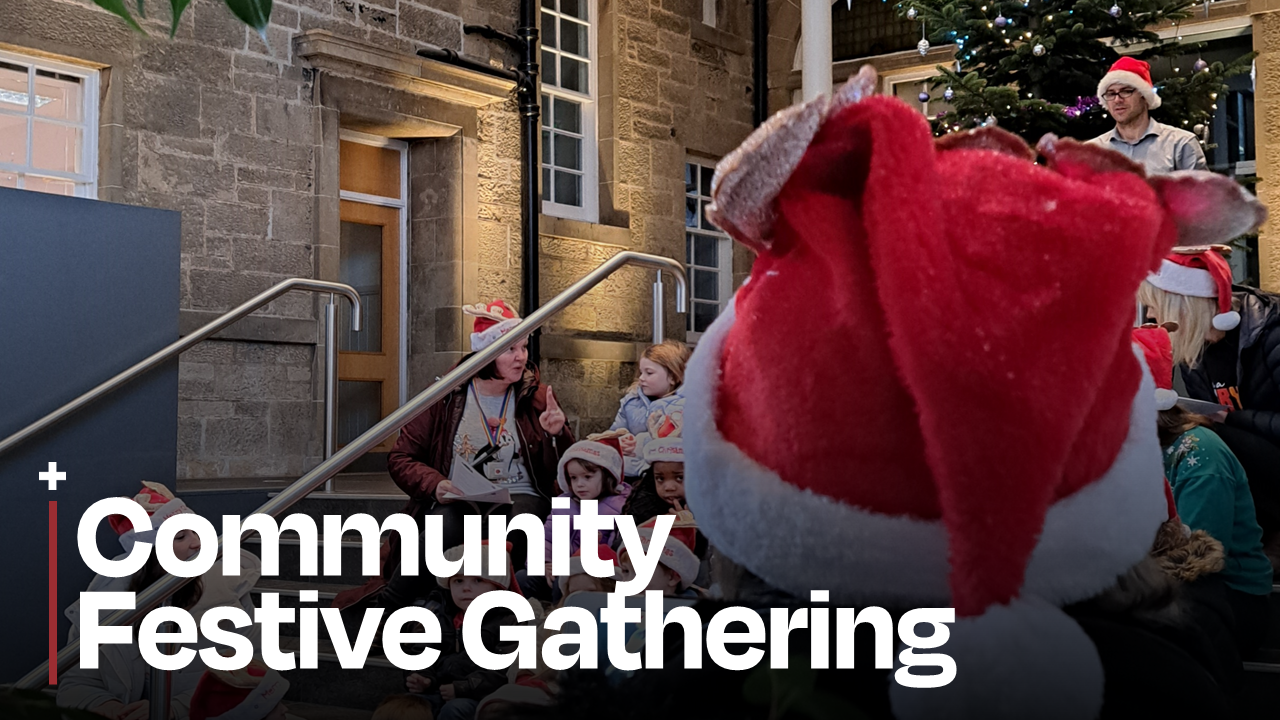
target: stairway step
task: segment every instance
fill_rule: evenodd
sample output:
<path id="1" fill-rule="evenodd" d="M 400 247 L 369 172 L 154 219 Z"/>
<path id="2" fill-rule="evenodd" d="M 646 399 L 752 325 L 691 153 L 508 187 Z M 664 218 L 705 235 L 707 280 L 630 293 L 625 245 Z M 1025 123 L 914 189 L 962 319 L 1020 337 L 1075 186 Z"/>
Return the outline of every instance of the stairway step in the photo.
<path id="1" fill-rule="evenodd" d="M 374 649 L 362 669 L 342 669 L 330 643 L 320 640 L 319 645 L 319 667 L 314 669 L 297 669 L 282 673 L 291 683 L 285 701 L 291 708 L 294 703 L 306 703 L 333 708 L 375 708 L 386 696 L 405 693 L 403 672 Z M 285 652 L 297 652 L 298 638 L 280 637 L 281 650 Z"/>
<path id="2" fill-rule="evenodd" d="M 373 714 L 372 710 L 366 710 L 317 704 L 308 702 L 286 701 L 286 706 L 290 715 L 307 720 L 370 720 Z"/>
<path id="3" fill-rule="evenodd" d="M 345 536 L 341 542 L 341 574 L 336 576 L 326 575 L 305 576 L 301 574 L 300 559 L 301 561 L 300 540 L 292 533 L 286 533 L 279 539 L 279 576 L 264 578 L 271 581 L 290 581 L 303 583 L 310 587 L 314 587 L 318 584 L 328 584 L 346 586 L 359 586 L 367 582 L 368 577 L 361 574 L 361 543 L 351 536 Z M 256 533 L 242 539 L 242 548 L 261 557 L 261 540 Z M 323 572 L 324 554 L 324 541 L 322 533 L 318 541 L 317 556 L 317 570 Z"/>

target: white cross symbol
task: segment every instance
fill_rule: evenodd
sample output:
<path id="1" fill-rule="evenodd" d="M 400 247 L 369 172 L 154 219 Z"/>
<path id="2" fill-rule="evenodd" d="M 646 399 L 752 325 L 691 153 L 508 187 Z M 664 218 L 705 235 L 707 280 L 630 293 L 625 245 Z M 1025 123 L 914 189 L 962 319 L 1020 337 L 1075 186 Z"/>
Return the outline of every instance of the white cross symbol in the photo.
<path id="1" fill-rule="evenodd" d="M 48 490 L 52 491 L 56 491 L 56 483 L 59 481 L 66 481 L 67 477 L 66 473 L 57 471 L 57 463 L 51 462 L 48 465 L 48 471 L 39 473 L 39 480 L 48 483 Z"/>

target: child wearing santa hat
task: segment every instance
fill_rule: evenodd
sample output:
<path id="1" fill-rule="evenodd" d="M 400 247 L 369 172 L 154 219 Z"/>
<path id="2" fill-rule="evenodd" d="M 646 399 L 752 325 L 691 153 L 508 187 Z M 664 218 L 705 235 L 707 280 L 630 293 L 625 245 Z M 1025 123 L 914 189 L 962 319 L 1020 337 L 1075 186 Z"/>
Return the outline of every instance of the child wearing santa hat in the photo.
<path id="1" fill-rule="evenodd" d="M 1159 412 L 1157 428 L 1163 453 L 1164 466 L 1180 518 L 1191 530 L 1203 530 L 1223 544 L 1227 560 L 1220 576 L 1226 588 L 1225 595 L 1231 609 L 1233 634 L 1239 653 L 1246 659 L 1256 652 L 1266 634 L 1269 615 L 1269 596 L 1272 590 L 1272 567 L 1264 551 L 1248 479 L 1236 456 L 1211 428 L 1210 421 L 1175 404 L 1176 396 L 1172 390 L 1173 354 L 1169 330 L 1163 327 L 1147 326 L 1133 330 L 1135 342 L 1141 347 L 1156 384 L 1156 407 Z"/>
<path id="2" fill-rule="evenodd" d="M 559 462 L 557 484 L 561 493 L 558 498 L 568 498 L 568 507 L 553 508 L 545 524 L 546 557 L 550 558 L 552 553 L 553 521 L 556 516 L 567 515 L 573 517 L 581 514 L 582 501 L 597 500 L 597 514 L 603 516 L 620 515 L 633 488 L 622 479 L 624 464 L 618 440 L 614 437 L 591 436 L 586 440 L 575 443 L 563 454 Z M 570 555 L 577 555 L 584 543 L 579 530 L 571 525 L 570 540 Z M 602 531 L 599 538 L 586 540 L 594 544 L 612 545 L 616 531 Z M 549 565 L 546 577 L 551 578 Z"/>
<path id="3" fill-rule="evenodd" d="M 448 578 L 436 578 L 441 592 L 426 605 L 436 614 L 441 630 L 440 657 L 431 667 L 406 675 L 406 688 L 412 693 L 422 695 L 431 703 L 437 720 L 468 720 L 473 717 L 480 700 L 507 682 L 506 672 L 483 669 L 469 657 L 462 642 L 462 626 L 467 610 L 478 596 L 498 589 L 519 592 L 511 567 L 508 544 L 507 572 L 501 573 L 490 567 L 487 546 L 483 554 L 482 576 L 471 576 L 460 573 Z M 509 652 L 515 644 L 500 640 L 500 627 L 518 624 L 513 613 L 499 607 L 486 613 L 481 630 L 484 645 L 492 652 Z M 445 558 L 453 562 L 462 558 L 464 548 L 460 545 L 446 551 Z"/>
<path id="4" fill-rule="evenodd" d="M 121 713 L 124 717 L 149 703 L 145 690 L 148 668 L 136 645 L 104 645 L 99 648 L 100 657 L 97 669 L 86 669 L 78 665 L 60 676 L 57 688 L 57 702 L 60 707 L 87 710 L 110 717 Z M 170 597 L 169 604 L 189 610 L 197 624 L 206 610 L 227 605 L 239 606 L 251 615 L 253 611 L 250 593 L 260 576 L 260 559 L 248 550 L 240 552 L 240 575 L 224 576 L 222 557 L 218 559 L 208 573 L 189 582 Z M 152 530 L 139 533 L 124 516 L 110 516 L 107 522 L 117 535 L 124 551 L 114 559 L 122 559 L 139 542 L 154 543 L 161 524 L 169 518 L 193 511 L 162 484 L 143 481 L 133 500 L 145 509 L 151 520 Z M 153 551 L 143 568 L 132 576 L 123 578 L 94 577 L 86 592 L 141 592 L 166 575 Z M 175 719 L 185 720 L 189 701 L 204 668 L 197 658 L 188 668 L 172 674 L 171 706 Z M 199 537 L 189 529 L 176 534 L 173 541 L 173 555 L 180 560 L 189 560 L 202 550 Z M 77 599 L 64 612 L 71 624 L 67 641 L 77 640 L 80 633 L 80 603 Z M 259 629 L 255 624 L 243 631 L 256 645 Z M 209 646 L 202 640 L 193 647 L 197 649 Z"/>
<path id="5" fill-rule="evenodd" d="M 658 563 L 644 590 L 658 590 L 668 597 L 698 597 L 694 584 L 699 574 L 702 562 L 695 552 L 697 541 L 697 525 L 691 512 L 684 511 L 677 514 L 671 531 L 666 540 Z M 656 517 L 641 525 L 638 529 L 642 544 L 647 551 L 651 542 L 657 519 Z M 625 549 L 619 557 L 621 575 L 630 578 L 637 573 Z"/>
<path id="6" fill-rule="evenodd" d="M 613 549 L 605 544 L 600 544 L 597 549 L 598 557 L 603 560 L 612 564 L 614 571 L 613 575 L 609 577 L 596 577 L 587 573 L 581 557 L 581 551 L 571 556 L 569 574 L 558 578 L 558 585 L 561 602 L 573 593 L 582 592 L 614 592 L 616 580 L 623 575 L 619 558 Z"/>
<path id="7" fill-rule="evenodd" d="M 649 424 L 650 432 L 638 436 L 637 442 L 644 469 L 636 488 L 623 512 L 633 516 L 637 523 L 643 523 L 656 515 L 685 510 L 685 480 L 684 447 L 681 432 L 683 417 L 683 396 L 677 401 L 655 411 L 650 417 Z"/>
<path id="8" fill-rule="evenodd" d="M 1189 397 L 1220 404 L 1231 410 L 1225 417 L 1215 418 L 1231 427 L 1248 431 L 1280 446 L 1280 297 L 1252 288 L 1232 285 L 1232 273 L 1225 257 L 1228 247 L 1216 245 L 1175 248 L 1142 283 L 1138 297 L 1156 323 L 1176 322 L 1179 328 L 1172 338 L 1173 360 L 1180 369 Z"/>

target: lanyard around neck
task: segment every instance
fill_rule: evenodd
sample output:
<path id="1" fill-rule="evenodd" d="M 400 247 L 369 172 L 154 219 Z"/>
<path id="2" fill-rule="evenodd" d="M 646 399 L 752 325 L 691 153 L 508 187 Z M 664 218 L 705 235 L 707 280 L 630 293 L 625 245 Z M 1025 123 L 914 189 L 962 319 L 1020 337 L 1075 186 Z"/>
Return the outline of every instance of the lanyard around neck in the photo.
<path id="1" fill-rule="evenodd" d="M 498 421 L 496 425 L 491 424 L 482 404 L 473 381 L 470 386 L 477 408 L 481 415 L 483 424 L 491 445 L 497 446 L 507 420 L 507 412 L 508 402 L 512 394 L 512 390 L 509 386 L 504 394 Z"/>

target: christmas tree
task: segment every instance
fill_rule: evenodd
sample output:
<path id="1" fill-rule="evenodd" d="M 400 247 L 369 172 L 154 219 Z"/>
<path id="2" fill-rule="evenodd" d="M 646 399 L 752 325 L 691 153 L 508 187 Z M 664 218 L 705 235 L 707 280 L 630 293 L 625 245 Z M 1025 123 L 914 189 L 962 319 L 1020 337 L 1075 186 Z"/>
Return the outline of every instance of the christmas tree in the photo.
<path id="1" fill-rule="evenodd" d="M 939 67 L 940 75 L 931 80 L 934 98 L 940 94 L 953 109 L 931 119 L 937 135 L 993 122 L 1034 144 L 1045 132 L 1082 139 L 1092 138 L 1115 126 L 1096 98 L 1098 81 L 1122 54 L 1153 62 L 1195 54 L 1200 47 L 1160 38 L 1156 29 L 1178 26 L 1202 6 L 1189 0 L 903 0 L 896 6 L 901 16 L 922 24 L 921 55 L 932 45 L 955 44 L 955 67 Z M 1163 105 L 1151 115 L 1161 122 L 1197 132 L 1204 139 L 1203 129 L 1216 109 L 1217 94 L 1225 92 L 1224 78 L 1249 70 L 1253 54 L 1228 62 L 1206 62 L 1200 58 L 1155 83 Z M 1142 48 L 1136 52 L 1126 50 L 1136 45 Z"/>

